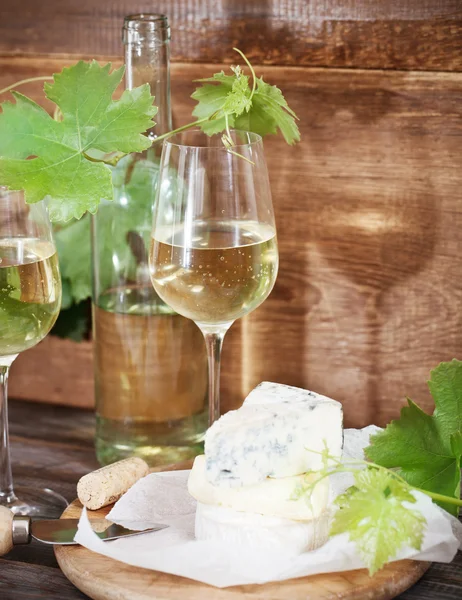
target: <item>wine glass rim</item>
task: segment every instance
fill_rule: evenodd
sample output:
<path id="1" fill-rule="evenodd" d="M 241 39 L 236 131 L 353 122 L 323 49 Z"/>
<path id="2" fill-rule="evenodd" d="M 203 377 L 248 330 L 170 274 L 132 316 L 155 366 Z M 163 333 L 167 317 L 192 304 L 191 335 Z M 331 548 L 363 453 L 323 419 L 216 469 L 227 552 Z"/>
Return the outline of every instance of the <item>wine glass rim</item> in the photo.
<path id="1" fill-rule="evenodd" d="M 179 135 L 191 133 L 199 133 L 203 135 L 205 139 L 210 139 L 215 136 L 220 136 L 219 133 L 209 136 L 200 129 L 196 128 L 184 132 L 174 133 L 163 141 L 167 145 L 186 148 L 192 148 L 200 150 L 216 150 L 221 148 L 224 152 L 228 150 L 221 141 L 221 136 L 218 144 L 210 146 L 199 146 L 195 144 L 182 143 L 171 141 L 174 138 Z M 231 147 L 232 149 L 253 146 L 262 143 L 262 136 L 256 133 L 245 130 L 235 129 L 231 128 L 228 130 L 232 133 L 242 133 L 248 135 L 250 140 L 246 143 L 237 143 Z"/>

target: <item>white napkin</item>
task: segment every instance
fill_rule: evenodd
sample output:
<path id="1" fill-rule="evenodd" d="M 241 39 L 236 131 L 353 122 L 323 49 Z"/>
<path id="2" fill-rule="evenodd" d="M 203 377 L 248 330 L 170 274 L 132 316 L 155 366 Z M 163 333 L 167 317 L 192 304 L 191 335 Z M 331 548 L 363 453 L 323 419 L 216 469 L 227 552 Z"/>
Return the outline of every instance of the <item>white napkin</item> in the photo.
<path id="1" fill-rule="evenodd" d="M 258 552 L 240 547 L 232 547 L 228 544 L 194 540 L 195 500 L 189 496 L 187 489 L 188 470 L 150 474 L 136 483 L 115 505 L 108 516 L 109 520 L 134 529 L 143 529 L 154 523 L 168 524 L 169 528 L 160 531 L 103 543 L 92 531 L 84 509 L 75 541 L 91 550 L 128 564 L 190 578 L 217 587 L 262 583 L 322 573 L 364 568 L 363 563 L 346 534 L 333 537 L 321 548 L 297 556 L 284 554 L 275 550 L 262 549 Z M 450 562 L 462 543 L 462 526 L 459 521 L 435 505 L 427 495 L 416 491 L 414 495 L 417 501 L 413 508 L 421 510 L 428 522 L 421 551 L 417 552 L 411 548 L 403 548 L 396 560 L 407 558 L 429 561 Z M 348 459 L 363 459 L 363 450 L 369 443 L 369 437 L 379 429 L 372 426 L 359 430 L 345 430 L 344 457 Z M 332 498 L 341 493 L 353 483 L 350 473 L 331 476 Z"/>

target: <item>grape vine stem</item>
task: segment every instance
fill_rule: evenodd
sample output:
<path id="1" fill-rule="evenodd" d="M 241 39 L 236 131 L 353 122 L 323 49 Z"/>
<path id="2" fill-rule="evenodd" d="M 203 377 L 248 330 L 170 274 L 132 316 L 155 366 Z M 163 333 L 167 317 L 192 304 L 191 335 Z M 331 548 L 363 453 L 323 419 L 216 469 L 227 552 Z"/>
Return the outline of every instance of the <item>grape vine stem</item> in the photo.
<path id="1" fill-rule="evenodd" d="M 0 89 L 0 95 L 1 95 L 10 91 L 20 86 L 28 83 L 32 83 L 38 81 L 46 81 L 53 80 L 53 76 L 41 76 L 37 77 L 29 78 L 21 80 L 20 80 L 2 89 Z"/>

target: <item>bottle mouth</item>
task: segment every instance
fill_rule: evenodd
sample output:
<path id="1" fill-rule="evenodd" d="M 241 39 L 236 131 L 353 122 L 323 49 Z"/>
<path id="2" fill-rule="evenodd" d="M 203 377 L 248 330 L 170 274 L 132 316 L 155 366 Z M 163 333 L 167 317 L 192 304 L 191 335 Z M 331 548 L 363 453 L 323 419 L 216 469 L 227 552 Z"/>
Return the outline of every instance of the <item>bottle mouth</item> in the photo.
<path id="1" fill-rule="evenodd" d="M 122 39 L 124 44 L 131 43 L 135 43 L 147 40 L 161 44 L 170 40 L 170 28 L 167 16 L 162 14 L 148 13 L 142 13 L 129 15 L 125 17 L 122 32 Z"/>

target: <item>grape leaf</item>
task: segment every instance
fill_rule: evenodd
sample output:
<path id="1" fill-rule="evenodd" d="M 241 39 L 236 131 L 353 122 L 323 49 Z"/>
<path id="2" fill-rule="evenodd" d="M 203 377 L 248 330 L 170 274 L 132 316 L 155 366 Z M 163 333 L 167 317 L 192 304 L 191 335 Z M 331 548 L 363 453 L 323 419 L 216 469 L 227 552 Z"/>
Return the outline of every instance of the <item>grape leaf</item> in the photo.
<path id="1" fill-rule="evenodd" d="M 228 96 L 232 94 L 232 90 L 233 84 L 236 79 L 236 75 L 227 75 L 222 71 L 209 78 L 197 80 L 206 84 L 197 88 L 191 97 L 198 102 L 192 114 L 199 119 L 209 118 L 216 113 L 219 113 L 215 118 L 200 125 L 202 130 L 209 135 L 212 135 L 224 131 L 226 127 L 226 120 L 222 109 L 227 101 Z M 234 116 L 232 113 L 228 115 L 228 123 L 230 127 L 234 127 Z M 212 85 L 217 82 L 219 85 Z"/>
<path id="2" fill-rule="evenodd" d="M 45 85 L 46 96 L 57 104 L 63 116 L 61 121 L 54 120 L 40 106 L 21 94 L 14 92 L 15 104 L 8 102 L 2 104 L 3 111 L 0 115 L 0 182 L 12 189 L 24 189 L 27 201 L 32 204 L 47 197 L 50 215 L 53 220 L 67 221 L 73 218 L 79 218 L 87 211 L 95 213 L 101 199 L 112 200 L 111 170 L 103 162 L 93 162 L 87 158 L 90 151 L 127 153 L 143 151 L 151 145 L 151 141 L 141 134 L 153 125 L 152 118 L 156 112 L 148 84 L 124 92 L 119 100 L 113 102 L 112 95 L 122 79 L 124 67 L 110 72 L 111 63 L 101 67 L 94 61 L 90 63 L 82 61 L 54 76 L 54 83 Z"/>
<path id="3" fill-rule="evenodd" d="M 367 457 L 374 462 L 385 467 L 397 469 L 399 474 L 413 486 L 432 492 L 460 499 L 460 492 L 462 445 L 462 362 L 454 360 L 450 362 L 442 363 L 431 372 L 429 387 L 435 402 L 436 408 L 433 415 L 428 415 L 408 398 L 408 406 L 402 409 L 400 419 L 392 421 L 384 430 L 371 438 L 371 444 L 365 451 Z M 454 516 L 458 515 L 459 507 L 438 501 L 436 502 Z"/>
<path id="4" fill-rule="evenodd" d="M 61 298 L 61 311 L 65 310 L 69 308 L 73 305 L 74 301 L 72 294 L 71 285 L 70 281 L 64 278 L 61 273 L 62 300 Z"/>
<path id="5" fill-rule="evenodd" d="M 137 277 L 139 256 L 134 252 L 134 248 L 130 245 L 129 232 L 136 234 L 136 238 L 144 247 L 145 261 L 150 247 L 152 223 L 152 210 L 157 184 L 159 169 L 159 162 L 145 160 L 133 154 L 123 158 L 113 170 L 114 202 L 102 204 L 95 221 L 95 235 L 98 241 L 99 271 L 99 280 L 100 286 L 103 291 L 111 286 L 118 285 L 120 276 L 126 281 L 135 281 Z M 117 271 L 119 275 L 115 277 L 114 256 L 117 261 Z"/>
<path id="6" fill-rule="evenodd" d="M 263 78 L 256 78 L 256 88 L 253 94 L 249 84 L 249 78 L 237 67 L 233 69 L 233 75 L 227 75 L 222 71 L 209 78 L 199 80 L 203 85 L 195 90 L 191 97 L 198 102 L 192 114 L 199 119 L 209 118 L 215 115 L 213 119 L 200 125 L 204 132 L 210 135 L 224 131 L 226 126 L 226 115 L 229 126 L 263 135 L 274 134 L 279 129 L 287 143 L 291 144 L 300 141 L 300 132 L 295 121 L 296 115 L 288 105 L 280 89 L 263 81 Z"/>
<path id="7" fill-rule="evenodd" d="M 434 416 L 438 423 L 442 437 L 453 434 L 462 433 L 462 362 L 455 360 L 441 363 L 431 373 L 431 377 L 428 385 L 436 406 Z"/>
<path id="8" fill-rule="evenodd" d="M 261 78 L 257 78 L 257 84 L 255 93 L 252 102 L 252 109 L 237 118 L 234 126 L 239 129 L 248 129 L 263 136 L 269 133 L 274 133 L 278 127 L 288 145 L 300 141 L 300 135 L 298 127 L 295 120 L 297 118 L 294 112 L 288 105 L 280 89 L 265 82 Z"/>
<path id="9" fill-rule="evenodd" d="M 90 297 L 92 292 L 91 283 L 91 255 L 90 232 L 90 220 L 89 215 L 85 215 L 79 220 L 74 220 L 67 223 L 62 227 L 55 229 L 54 238 L 56 244 L 60 265 L 61 276 L 63 283 L 66 282 L 66 286 L 71 302 L 64 303 L 64 308 L 68 308 L 73 303 L 78 303 Z"/>
<path id="10" fill-rule="evenodd" d="M 412 504 L 416 502 L 408 487 L 394 477 L 392 473 L 372 468 L 357 470 L 354 474 L 355 484 L 344 493 L 338 496 L 334 502 L 338 507 L 331 526 L 330 535 L 336 535 L 346 532 L 372 575 L 391 559 L 395 557 L 404 544 L 419 550 L 422 544 L 426 520 L 420 511 L 416 511 L 404 503 Z"/>
<path id="11" fill-rule="evenodd" d="M 249 78 L 242 73 L 239 66 L 237 67 L 232 67 L 234 74 L 231 91 L 227 96 L 224 104 L 222 110 L 226 113 L 232 114 L 236 117 L 240 116 L 244 111 L 248 112 L 252 106 L 251 91 L 249 85 Z"/>
<path id="12" fill-rule="evenodd" d="M 116 167 L 111 168 L 115 202 L 108 204 L 104 203 L 100 208 L 101 212 L 98 217 L 98 256 L 100 261 L 99 276 L 103 288 L 111 284 L 114 267 L 112 263 L 114 255 L 117 256 L 118 270 L 128 278 L 135 276 L 136 262 L 127 240 L 128 231 L 134 231 L 144 239 L 145 245 L 149 247 L 152 215 L 152 206 L 158 174 L 159 162 L 149 161 L 130 155 L 123 158 Z M 61 276 L 72 302 L 78 303 L 91 296 L 91 264 L 90 219 L 88 214 L 79 220 L 74 220 L 55 228 L 54 236 L 60 262 Z M 130 169 L 130 177 L 126 176 Z"/>
<path id="13" fill-rule="evenodd" d="M 86 302 L 81 302 L 77 304 L 73 304 L 61 311 L 55 324 L 52 329 L 51 334 L 61 338 L 68 338 L 76 342 L 80 342 L 84 340 L 91 329 L 91 312 L 88 301 Z"/>

